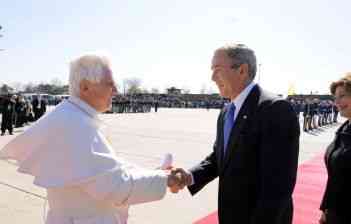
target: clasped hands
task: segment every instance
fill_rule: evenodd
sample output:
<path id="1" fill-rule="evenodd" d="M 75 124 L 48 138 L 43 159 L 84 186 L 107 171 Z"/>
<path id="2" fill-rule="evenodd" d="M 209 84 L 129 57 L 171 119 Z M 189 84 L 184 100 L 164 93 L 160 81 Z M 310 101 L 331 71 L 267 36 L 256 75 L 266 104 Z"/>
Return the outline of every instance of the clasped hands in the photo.
<path id="1" fill-rule="evenodd" d="M 166 170 L 166 171 L 168 175 L 167 185 L 172 193 L 177 193 L 185 187 L 191 185 L 192 181 L 192 178 L 190 173 L 181 168 L 173 168 Z"/>

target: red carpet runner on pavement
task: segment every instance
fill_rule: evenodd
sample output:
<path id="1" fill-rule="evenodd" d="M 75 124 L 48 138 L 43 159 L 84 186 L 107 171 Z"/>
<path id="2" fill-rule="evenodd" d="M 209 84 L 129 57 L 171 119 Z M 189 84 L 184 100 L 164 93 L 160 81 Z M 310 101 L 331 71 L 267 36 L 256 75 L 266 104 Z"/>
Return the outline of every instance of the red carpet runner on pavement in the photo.
<path id="1" fill-rule="evenodd" d="M 319 207 L 324 190 L 327 177 L 326 171 L 324 165 L 323 159 L 323 155 L 319 155 L 311 160 L 306 162 L 299 166 L 298 170 L 298 174 L 297 181 L 293 197 L 294 199 L 294 215 L 293 224 L 305 224 L 318 223 L 320 215 Z M 193 223 L 195 224 L 218 224 L 217 217 L 217 212 L 215 212 Z"/>

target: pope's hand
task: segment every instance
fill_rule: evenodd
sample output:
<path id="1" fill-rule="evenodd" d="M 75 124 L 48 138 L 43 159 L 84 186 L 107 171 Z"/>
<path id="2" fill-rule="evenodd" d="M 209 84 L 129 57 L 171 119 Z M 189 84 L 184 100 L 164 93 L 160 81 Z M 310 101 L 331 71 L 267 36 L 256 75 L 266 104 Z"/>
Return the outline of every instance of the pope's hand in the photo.
<path id="1" fill-rule="evenodd" d="M 191 175 L 188 172 L 181 168 L 173 168 L 172 170 L 171 168 L 168 178 L 168 183 L 167 183 L 169 188 L 172 193 L 178 193 L 180 189 L 181 190 L 186 186 L 190 185 L 192 181 Z"/>

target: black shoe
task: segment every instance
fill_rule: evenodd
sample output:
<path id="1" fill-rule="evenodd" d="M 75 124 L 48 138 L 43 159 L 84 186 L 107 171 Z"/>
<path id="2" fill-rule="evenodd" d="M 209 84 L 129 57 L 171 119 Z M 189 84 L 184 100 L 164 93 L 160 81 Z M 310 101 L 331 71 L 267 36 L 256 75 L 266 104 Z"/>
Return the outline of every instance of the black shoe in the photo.
<path id="1" fill-rule="evenodd" d="M 4 136 L 5 133 L 1 133 L 1 136 Z"/>
<path id="2" fill-rule="evenodd" d="M 13 135 L 12 131 L 10 134 L 11 135 Z"/>

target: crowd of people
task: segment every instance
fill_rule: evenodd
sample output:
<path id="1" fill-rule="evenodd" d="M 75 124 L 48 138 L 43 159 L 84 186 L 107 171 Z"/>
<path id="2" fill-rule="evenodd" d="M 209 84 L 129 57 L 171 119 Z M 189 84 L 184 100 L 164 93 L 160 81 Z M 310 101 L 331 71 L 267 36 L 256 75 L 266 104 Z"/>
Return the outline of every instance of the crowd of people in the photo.
<path id="1" fill-rule="evenodd" d="M 156 113 L 160 107 L 167 108 L 191 108 L 222 109 L 230 100 L 218 96 L 212 96 L 201 94 L 184 94 L 178 95 L 156 94 L 136 94 L 132 95 L 118 95 L 113 97 L 111 109 L 106 113 L 145 113 L 150 112 L 153 108 Z M 37 120 L 44 114 L 49 103 L 46 99 L 42 99 L 38 94 L 31 99 L 22 95 L 9 94 L 0 97 L 0 110 L 2 114 L 1 134 L 4 135 L 7 129 L 9 134 L 13 134 L 13 128 L 18 128 Z M 335 104 L 332 100 L 321 100 L 317 98 L 312 98 L 307 97 L 304 99 L 298 99 L 292 98 L 288 99 L 297 115 L 299 120 L 301 113 L 303 117 L 303 130 L 306 132 L 317 129 L 319 127 L 338 122 L 337 118 L 339 112 Z M 58 105 L 63 99 L 53 101 L 53 105 Z"/>
<path id="2" fill-rule="evenodd" d="M 156 94 L 136 94 L 134 95 L 118 95 L 113 99 L 111 112 L 120 113 L 131 113 L 146 112 L 150 112 L 153 106 L 156 112 L 159 107 L 168 108 L 203 108 L 210 109 L 212 108 L 219 109 L 221 108 L 229 101 L 218 96 L 211 96 L 203 94 L 184 94 L 178 95 Z"/>
<path id="3" fill-rule="evenodd" d="M 8 94 L 4 96 L 1 96 L 0 101 L 0 110 L 2 115 L 1 128 L 1 135 L 4 136 L 7 130 L 11 136 L 13 133 L 13 129 L 22 127 L 29 124 L 39 119 L 46 112 L 47 104 L 46 100 L 42 99 L 38 96 L 33 98 L 32 100 L 28 99 L 21 95 L 16 95 Z"/>
<path id="4" fill-rule="evenodd" d="M 307 97 L 307 98 L 303 100 L 296 99 L 290 98 L 290 102 L 296 113 L 299 119 L 302 112 L 303 118 L 303 130 L 306 132 L 311 131 L 323 126 L 332 124 L 338 122 L 338 116 L 339 112 L 337 107 L 334 101 L 330 100 L 321 100 L 317 98 L 312 99 Z"/>

